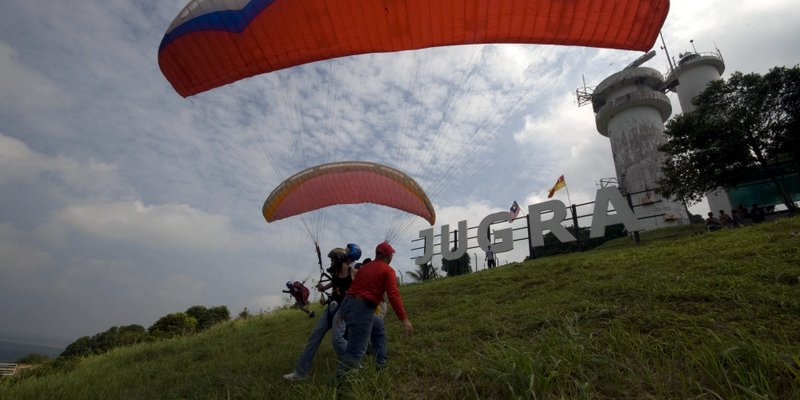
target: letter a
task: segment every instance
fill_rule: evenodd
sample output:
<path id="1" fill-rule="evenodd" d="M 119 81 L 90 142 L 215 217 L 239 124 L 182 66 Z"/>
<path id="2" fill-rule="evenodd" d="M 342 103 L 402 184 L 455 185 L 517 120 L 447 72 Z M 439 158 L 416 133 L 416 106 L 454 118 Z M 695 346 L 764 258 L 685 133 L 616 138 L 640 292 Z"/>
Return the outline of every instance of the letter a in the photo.
<path id="1" fill-rule="evenodd" d="M 605 227 L 613 224 L 623 223 L 628 232 L 633 232 L 641 230 L 641 227 L 633 212 L 616 187 L 601 188 L 597 191 L 591 227 L 590 238 L 597 238 L 605 236 Z M 617 214 L 611 215 L 608 214 L 608 205 L 610 202 Z"/>

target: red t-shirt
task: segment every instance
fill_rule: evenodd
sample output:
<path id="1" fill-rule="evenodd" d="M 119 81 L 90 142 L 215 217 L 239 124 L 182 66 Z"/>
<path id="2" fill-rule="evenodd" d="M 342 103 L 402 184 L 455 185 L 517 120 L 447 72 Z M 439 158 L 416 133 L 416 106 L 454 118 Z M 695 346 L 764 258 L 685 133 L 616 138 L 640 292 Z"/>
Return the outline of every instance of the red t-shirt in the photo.
<path id="1" fill-rule="evenodd" d="M 356 276 L 347 292 L 348 295 L 357 296 L 379 304 L 383 298 L 384 293 L 388 294 L 389 301 L 393 309 L 399 320 L 404 320 L 407 318 L 397 284 L 395 272 L 389 265 L 380 260 L 376 260 L 362 266 Z"/>

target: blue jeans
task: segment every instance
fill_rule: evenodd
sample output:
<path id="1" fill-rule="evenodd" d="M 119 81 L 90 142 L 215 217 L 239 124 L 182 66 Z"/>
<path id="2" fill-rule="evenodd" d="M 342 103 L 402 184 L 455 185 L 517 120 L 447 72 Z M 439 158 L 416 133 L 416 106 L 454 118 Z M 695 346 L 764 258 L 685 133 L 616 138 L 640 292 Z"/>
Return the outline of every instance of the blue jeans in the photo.
<path id="1" fill-rule="evenodd" d="M 348 328 L 348 337 L 347 346 L 342 357 L 340 357 L 336 372 L 337 378 L 342 378 L 347 371 L 358 366 L 366 351 L 367 345 L 370 338 L 374 319 L 376 319 L 374 313 L 376 304 L 369 304 L 362 299 L 351 296 L 346 296 L 339 311 Z"/>
<path id="2" fill-rule="evenodd" d="M 376 364 L 379 369 L 386 365 L 388 358 L 386 340 L 386 331 L 385 329 L 384 320 L 374 314 L 370 339 L 370 343 L 372 350 L 372 352 L 375 357 Z"/>
<path id="3" fill-rule="evenodd" d="M 345 339 L 345 335 L 347 326 L 344 320 L 341 316 L 341 312 L 336 312 L 333 317 L 332 321 L 331 342 L 338 359 L 342 357 L 345 351 L 347 344 L 347 339 Z"/>
<path id="4" fill-rule="evenodd" d="M 298 375 L 307 376 L 310 371 L 314 357 L 326 333 L 331 327 L 329 322 L 335 320 L 338 309 L 338 305 L 332 301 L 321 314 L 320 317 L 312 330 L 307 342 L 306 346 L 298 361 L 294 370 Z M 346 342 L 342 345 L 334 340 L 334 349 L 337 354 L 343 354 Z"/>
<path id="5" fill-rule="evenodd" d="M 373 323 L 370 335 L 370 339 L 367 352 L 374 356 L 378 368 L 383 368 L 386 364 L 388 359 L 386 341 L 386 332 L 384 322 L 379 316 L 373 314 Z M 347 340 L 344 336 L 347 326 L 341 313 L 335 313 L 331 336 L 333 347 L 336 352 L 339 359 L 342 358 L 347 345 Z"/>

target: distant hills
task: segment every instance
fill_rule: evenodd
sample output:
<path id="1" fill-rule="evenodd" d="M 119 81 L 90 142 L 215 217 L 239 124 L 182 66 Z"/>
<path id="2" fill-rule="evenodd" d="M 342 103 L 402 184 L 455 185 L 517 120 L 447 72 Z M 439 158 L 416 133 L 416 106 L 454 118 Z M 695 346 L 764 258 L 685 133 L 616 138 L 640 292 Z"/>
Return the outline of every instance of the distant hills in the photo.
<path id="1" fill-rule="evenodd" d="M 0 339 L 0 362 L 13 362 L 20 358 L 32 353 L 47 355 L 53 358 L 59 355 L 64 349 L 64 348 L 47 345 L 21 342 L 4 339 Z"/>

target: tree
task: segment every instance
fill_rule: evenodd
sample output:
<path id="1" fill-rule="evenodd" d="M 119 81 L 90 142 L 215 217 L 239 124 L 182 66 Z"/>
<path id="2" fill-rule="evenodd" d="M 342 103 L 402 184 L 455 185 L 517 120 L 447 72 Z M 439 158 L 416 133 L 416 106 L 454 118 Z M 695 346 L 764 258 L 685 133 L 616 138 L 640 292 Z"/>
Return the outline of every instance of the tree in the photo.
<path id="1" fill-rule="evenodd" d="M 148 331 L 151 336 L 159 338 L 167 338 L 191 333 L 195 331 L 197 326 L 197 320 L 185 313 L 173 313 L 162 317 L 154 324 L 148 328 Z"/>
<path id="2" fill-rule="evenodd" d="M 212 326 L 230 319 L 230 313 L 226 306 L 213 307 L 209 309 L 201 305 L 195 305 L 186 310 L 186 314 L 196 319 L 197 321 L 197 330 L 200 331 L 207 329 Z"/>
<path id="3" fill-rule="evenodd" d="M 419 265 L 416 271 L 407 271 L 406 275 L 418 282 L 428 281 L 439 277 L 438 272 L 432 263 L 428 263 L 421 265 Z"/>
<path id="4" fill-rule="evenodd" d="M 91 349 L 94 354 L 103 354 L 117 347 L 128 346 L 146 341 L 148 337 L 147 331 L 140 325 L 134 324 L 120 327 L 112 327 L 105 331 L 97 334 L 92 337 L 90 343 Z"/>
<path id="5" fill-rule="evenodd" d="M 465 252 L 462 256 L 455 260 L 450 260 L 442 259 L 442 271 L 446 272 L 448 277 L 460 275 L 467 274 L 472 272 L 471 267 L 471 258 L 468 253 Z M 455 251 L 455 248 L 452 250 Z"/>
<path id="6" fill-rule="evenodd" d="M 222 305 L 222 306 L 213 307 L 209 309 L 209 322 L 214 325 L 231 320 L 230 312 L 226 306 Z"/>
<path id="7" fill-rule="evenodd" d="M 90 345 L 93 353 L 98 354 L 103 354 L 118 346 L 119 328 L 115 326 L 103 332 L 94 335 L 91 339 Z"/>
<path id="8" fill-rule="evenodd" d="M 117 346 L 127 346 L 144 342 L 148 340 L 148 335 L 147 331 L 143 326 L 136 324 L 133 324 L 119 327 L 117 340 L 116 342 Z"/>
<path id="9" fill-rule="evenodd" d="M 682 114 L 669 121 L 665 131 L 667 142 L 659 148 L 667 156 L 662 170 L 664 177 L 659 183 L 663 195 L 676 196 L 690 203 L 695 203 L 701 200 L 704 194 L 719 187 L 730 186 L 747 180 L 767 179 L 788 208 L 796 211 L 797 207 L 779 178 L 781 174 L 773 167 L 782 159 L 791 159 L 796 171 L 800 164 L 800 67 L 774 67 L 767 75 L 733 73 L 727 82 L 723 80 L 714 81 L 693 101 L 697 108 L 694 112 Z"/>
<path id="10" fill-rule="evenodd" d="M 79 338 L 72 343 L 68 345 L 65 349 L 60 355 L 60 357 L 79 357 L 88 356 L 93 354 L 91 344 L 92 339 L 88 336 L 84 336 Z"/>

